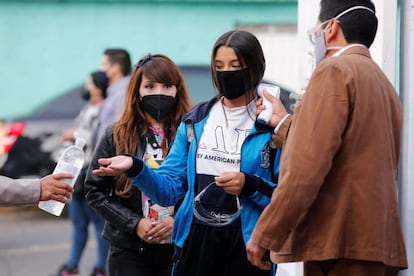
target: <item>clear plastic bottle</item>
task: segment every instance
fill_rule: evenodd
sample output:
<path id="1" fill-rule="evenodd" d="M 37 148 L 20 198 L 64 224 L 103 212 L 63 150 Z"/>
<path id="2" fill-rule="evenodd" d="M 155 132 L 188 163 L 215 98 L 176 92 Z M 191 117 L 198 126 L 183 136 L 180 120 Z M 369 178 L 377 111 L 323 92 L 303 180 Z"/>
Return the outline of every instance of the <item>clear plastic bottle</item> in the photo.
<path id="1" fill-rule="evenodd" d="M 85 144 L 85 138 L 77 137 L 74 145 L 70 146 L 66 149 L 63 152 L 52 174 L 64 173 L 68 173 L 74 176 L 72 179 L 68 179 L 62 180 L 73 187 L 80 172 L 83 166 L 84 162 L 84 153 L 83 148 Z M 65 205 L 64 203 L 53 200 L 39 202 L 38 206 L 39 208 L 56 216 L 60 216 L 62 212 Z"/>

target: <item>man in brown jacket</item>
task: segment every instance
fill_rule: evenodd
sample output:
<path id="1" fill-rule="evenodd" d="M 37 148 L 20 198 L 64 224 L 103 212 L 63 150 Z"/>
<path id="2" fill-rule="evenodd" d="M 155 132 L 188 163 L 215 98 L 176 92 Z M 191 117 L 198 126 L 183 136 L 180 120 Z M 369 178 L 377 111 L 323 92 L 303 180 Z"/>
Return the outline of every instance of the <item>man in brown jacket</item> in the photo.
<path id="1" fill-rule="evenodd" d="M 292 116 L 287 115 L 279 100 L 269 97 L 273 103 L 273 115 L 270 125 L 275 126 L 275 142 L 283 147 L 279 185 L 273 194 L 271 202 L 263 212 L 255 228 L 247 247 L 248 258 L 252 264 L 264 268 L 270 264 L 262 261 L 265 250 L 271 249 L 271 260 L 276 263 L 304 261 L 305 275 L 368 275 L 397 275 L 400 270 L 407 267 L 407 259 L 398 210 L 396 181 L 400 149 L 400 137 L 402 122 L 402 113 L 399 98 L 391 83 L 372 59 L 368 50 L 374 39 L 378 27 L 374 4 L 368 0 L 347 1 L 341 0 L 322 0 L 317 26 L 311 34 L 314 42 L 317 66 L 309 83 L 306 94 Z"/>

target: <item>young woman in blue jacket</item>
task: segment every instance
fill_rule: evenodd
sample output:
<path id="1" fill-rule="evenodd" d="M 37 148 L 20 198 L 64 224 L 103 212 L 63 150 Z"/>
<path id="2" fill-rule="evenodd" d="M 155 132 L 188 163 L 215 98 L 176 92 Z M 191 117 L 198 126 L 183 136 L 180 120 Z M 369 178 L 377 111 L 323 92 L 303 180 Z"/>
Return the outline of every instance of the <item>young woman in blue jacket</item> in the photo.
<path id="1" fill-rule="evenodd" d="M 176 212 L 172 238 L 175 245 L 173 276 L 192 275 L 274 275 L 276 269 L 266 259 L 268 270 L 261 270 L 249 263 L 246 254 L 245 246 L 262 211 L 269 202 L 276 183 L 279 168 L 280 150 L 272 148 L 271 137 L 273 130 L 257 122 L 255 113 L 257 97 L 256 88 L 263 76 L 265 69 L 265 61 L 261 45 L 254 35 L 245 31 L 230 31 L 219 37 L 214 46 L 211 59 L 211 69 L 213 81 L 217 91 L 217 97 L 208 102 L 199 104 L 184 116 L 169 154 L 159 169 L 153 172 L 141 159 L 127 154 L 98 160 L 102 166 L 92 171 L 98 175 L 119 175 L 125 173 L 132 180 L 132 184 L 140 189 L 161 205 L 174 205 L 182 199 L 181 205 Z M 149 242 L 158 236 L 148 236 Z"/>

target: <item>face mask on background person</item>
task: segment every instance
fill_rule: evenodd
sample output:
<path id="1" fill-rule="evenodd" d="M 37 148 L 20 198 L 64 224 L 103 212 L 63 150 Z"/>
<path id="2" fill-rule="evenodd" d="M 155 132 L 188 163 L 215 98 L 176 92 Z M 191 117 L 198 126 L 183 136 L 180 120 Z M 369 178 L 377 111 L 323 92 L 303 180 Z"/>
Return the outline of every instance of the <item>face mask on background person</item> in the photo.
<path id="1" fill-rule="evenodd" d="M 160 94 L 156 94 L 154 95 L 147 95 L 143 97 L 142 98 L 140 104 L 141 108 L 146 112 L 153 118 L 158 121 L 160 121 L 167 117 L 173 110 L 175 106 L 175 97 Z"/>
<path id="2" fill-rule="evenodd" d="M 245 94 L 248 89 L 245 84 L 245 79 L 248 79 L 248 69 L 239 69 L 241 70 L 227 71 L 216 71 L 216 77 L 218 81 L 222 95 L 226 98 L 232 100 L 230 99 L 235 99 Z"/>
<path id="3" fill-rule="evenodd" d="M 89 101 L 90 97 L 90 91 L 86 89 L 82 91 L 81 96 L 83 100 L 88 101 Z"/>
<path id="4" fill-rule="evenodd" d="M 325 37 L 325 32 L 327 27 L 323 28 L 323 30 L 321 31 L 317 31 L 331 20 L 326 20 L 316 27 L 316 29 L 312 30 L 310 34 L 314 36 L 314 39 L 311 38 L 311 40 L 314 44 L 314 50 L 315 66 L 319 65 L 320 62 L 325 58 L 328 51 L 329 50 L 339 50 L 343 48 L 342 46 L 334 46 L 328 47 L 326 46 Z M 362 9 L 367 10 L 375 14 L 373 10 L 367 7 L 363 6 L 354 6 L 344 11 L 335 17 L 334 19 L 338 20 L 339 18 L 348 13 L 355 10 L 360 10 Z"/>

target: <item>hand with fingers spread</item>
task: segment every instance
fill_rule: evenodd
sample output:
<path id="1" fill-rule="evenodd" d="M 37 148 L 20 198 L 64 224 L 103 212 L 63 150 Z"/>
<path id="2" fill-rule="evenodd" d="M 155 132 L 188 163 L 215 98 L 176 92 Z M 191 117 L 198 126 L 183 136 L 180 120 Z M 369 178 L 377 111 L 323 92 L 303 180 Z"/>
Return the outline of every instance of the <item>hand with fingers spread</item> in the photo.
<path id="1" fill-rule="evenodd" d="M 245 182 L 245 177 L 244 173 L 238 172 L 224 172 L 219 176 L 215 177 L 215 181 L 217 186 L 222 187 L 226 193 L 234 195 L 239 195 L 241 192 L 244 186 Z"/>
<path id="2" fill-rule="evenodd" d="M 63 180 L 73 178 L 71 174 L 59 173 L 61 174 L 48 175 L 40 179 L 41 190 L 40 191 L 40 201 L 55 200 L 60 202 L 65 203 L 70 199 L 73 188 L 69 185 L 63 182 Z"/>

